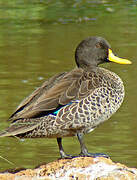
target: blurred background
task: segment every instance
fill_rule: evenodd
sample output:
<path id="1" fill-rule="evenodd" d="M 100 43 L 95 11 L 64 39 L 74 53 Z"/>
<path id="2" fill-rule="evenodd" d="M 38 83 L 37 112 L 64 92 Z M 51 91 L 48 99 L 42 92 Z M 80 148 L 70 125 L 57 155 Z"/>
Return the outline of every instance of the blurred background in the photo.
<path id="1" fill-rule="evenodd" d="M 6 121 L 19 103 L 36 88 L 41 85 L 44 80 L 59 72 L 68 71 L 75 67 L 74 54 L 76 46 L 80 41 L 89 36 L 101 36 L 107 39 L 111 45 L 114 52 L 121 57 L 129 58 L 133 63 L 132 65 L 122 65 L 110 63 L 102 66 L 118 74 L 124 81 L 126 92 L 126 96 L 124 102 L 119 110 L 106 122 L 93 132 L 85 136 L 85 141 L 90 152 L 100 152 L 109 154 L 113 161 L 123 163 L 131 167 L 137 167 L 137 78 L 137 0 L 68 0 L 70 1 L 62 0 L 5 0 L 7 1 L 0 0 L 0 130 L 5 129 L 10 123 Z M 59 157 L 58 148 L 56 143 L 56 139 L 31 139 L 19 140 L 15 138 L 5 138 L 0 138 L 0 170 L 18 167 L 32 168 L 41 163 L 46 163 L 55 160 Z M 71 154 L 78 154 L 80 150 L 77 140 L 74 136 L 73 138 L 64 138 L 63 141 L 65 151 Z M 13 163 L 12 165 L 2 158 L 4 158 Z"/>

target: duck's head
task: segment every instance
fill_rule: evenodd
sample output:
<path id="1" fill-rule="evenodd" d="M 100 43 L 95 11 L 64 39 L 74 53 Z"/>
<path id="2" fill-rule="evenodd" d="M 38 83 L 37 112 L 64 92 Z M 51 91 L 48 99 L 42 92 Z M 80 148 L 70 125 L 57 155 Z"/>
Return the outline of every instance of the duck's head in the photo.
<path id="1" fill-rule="evenodd" d="M 90 68 L 96 67 L 100 64 L 107 62 L 111 62 L 111 61 L 116 63 L 123 64 L 131 64 L 131 61 L 130 61 L 126 59 L 120 58 L 114 55 L 111 48 L 110 44 L 103 38 L 99 37 L 89 37 L 81 42 L 76 49 L 75 56 L 76 63 L 78 67 L 89 69 Z"/>

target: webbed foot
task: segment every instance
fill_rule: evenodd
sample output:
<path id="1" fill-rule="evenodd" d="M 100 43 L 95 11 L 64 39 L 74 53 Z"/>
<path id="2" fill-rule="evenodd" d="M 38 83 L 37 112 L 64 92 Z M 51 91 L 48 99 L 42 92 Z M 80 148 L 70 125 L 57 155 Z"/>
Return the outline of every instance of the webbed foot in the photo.
<path id="1" fill-rule="evenodd" d="M 61 154 L 61 157 L 58 159 L 72 159 L 74 157 L 72 155 L 68 154 Z"/>
<path id="2" fill-rule="evenodd" d="M 109 156 L 105 154 L 101 153 L 89 153 L 84 143 L 83 138 L 83 133 L 77 133 L 77 136 L 80 144 L 81 150 L 81 154 L 80 152 L 79 156 L 84 157 L 91 157 L 95 158 L 96 157 L 100 157 L 109 158 Z"/>
<path id="3" fill-rule="evenodd" d="M 79 156 L 82 157 L 93 157 L 94 158 L 99 157 L 110 158 L 107 154 L 99 153 L 91 153 L 85 152 L 87 153 L 80 153 Z"/>

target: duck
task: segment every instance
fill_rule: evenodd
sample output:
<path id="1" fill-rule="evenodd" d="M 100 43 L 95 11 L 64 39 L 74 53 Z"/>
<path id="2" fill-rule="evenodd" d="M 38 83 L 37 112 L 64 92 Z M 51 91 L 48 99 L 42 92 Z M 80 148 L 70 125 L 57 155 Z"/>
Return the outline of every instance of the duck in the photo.
<path id="1" fill-rule="evenodd" d="M 112 62 L 120 64 L 131 64 L 132 62 L 127 59 L 121 58 L 115 55 L 109 43 L 104 38 L 96 36 L 91 36 L 81 41 L 76 48 L 75 53 L 75 57 L 76 67 L 70 71 L 57 74 L 47 80 L 31 94 L 21 102 L 13 114 L 9 117 L 10 125 L 6 130 L 0 132 L 0 137 L 6 137 L 33 138 L 56 138 L 61 158 L 72 158 L 73 156 L 65 153 L 62 143 L 62 138 L 76 136 L 80 145 L 80 152 L 79 156 L 87 156 L 96 157 L 100 156 L 107 157 L 107 155 L 100 153 L 89 153 L 84 141 L 84 134 L 90 133 L 92 131 L 101 124 L 110 118 L 120 107 L 124 99 L 125 92 L 123 82 L 119 76 L 113 72 L 100 66 L 100 64 Z"/>

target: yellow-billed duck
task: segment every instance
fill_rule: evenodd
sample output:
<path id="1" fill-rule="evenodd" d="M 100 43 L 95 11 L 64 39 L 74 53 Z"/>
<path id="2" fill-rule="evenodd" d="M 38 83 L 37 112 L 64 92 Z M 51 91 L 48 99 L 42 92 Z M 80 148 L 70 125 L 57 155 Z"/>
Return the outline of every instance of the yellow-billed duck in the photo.
<path id="1" fill-rule="evenodd" d="M 121 64 L 132 64 L 129 60 L 118 57 L 114 55 L 108 42 L 104 38 L 98 37 L 89 37 L 82 41 L 77 47 L 75 53 L 75 59 L 77 66 L 76 68 L 69 72 L 64 72 L 54 76 L 47 80 L 19 105 L 16 110 L 9 119 L 11 121 L 11 125 L 4 131 L 0 133 L 0 136 L 16 136 L 22 138 L 57 138 L 57 141 L 61 158 L 73 157 L 65 153 L 62 144 L 62 137 L 73 136 L 77 136 L 79 141 L 81 150 L 80 155 L 83 156 L 102 156 L 107 157 L 107 155 L 98 153 L 94 154 L 88 152 L 83 140 L 83 135 L 95 129 L 99 125 L 110 118 L 119 108 L 123 101 L 125 92 L 123 83 L 119 76 L 108 70 L 97 66 L 111 61 Z"/>

